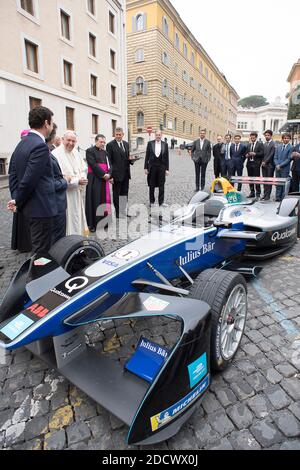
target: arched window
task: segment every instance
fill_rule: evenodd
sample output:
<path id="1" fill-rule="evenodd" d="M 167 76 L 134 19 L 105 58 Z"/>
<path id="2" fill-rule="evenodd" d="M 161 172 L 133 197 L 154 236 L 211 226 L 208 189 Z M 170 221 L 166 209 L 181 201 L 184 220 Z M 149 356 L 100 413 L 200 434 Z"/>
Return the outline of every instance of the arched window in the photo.
<path id="1" fill-rule="evenodd" d="M 200 61 L 199 66 L 200 73 L 203 74 L 203 65 L 202 61 Z"/>
<path id="2" fill-rule="evenodd" d="M 163 17 L 162 24 L 163 32 L 167 37 L 169 34 L 169 27 L 166 17 Z"/>
<path id="3" fill-rule="evenodd" d="M 136 80 L 136 93 L 139 94 L 144 94 L 144 85 L 145 85 L 143 77 L 138 77 Z"/>
<path id="4" fill-rule="evenodd" d="M 180 41 L 179 36 L 176 32 L 175 34 L 175 46 L 177 49 L 178 51 L 180 48 Z"/>
<path id="5" fill-rule="evenodd" d="M 169 91 L 168 82 L 165 78 L 162 83 L 162 96 L 169 97 Z"/>
<path id="6" fill-rule="evenodd" d="M 192 65 L 195 65 L 195 55 L 193 51 L 191 54 L 191 61 Z"/>
<path id="7" fill-rule="evenodd" d="M 138 49 L 135 54 L 135 61 L 138 62 L 143 62 L 144 60 L 144 50 L 142 49 Z"/>
<path id="8" fill-rule="evenodd" d="M 167 115 L 165 112 L 163 115 L 163 128 L 165 128 L 166 130 L 167 124 Z"/>
<path id="9" fill-rule="evenodd" d="M 165 52 L 163 52 L 162 55 L 162 61 L 164 65 L 169 66 L 169 57 L 167 53 Z"/>
<path id="10" fill-rule="evenodd" d="M 187 44 L 185 42 L 183 45 L 183 52 L 185 57 L 187 58 L 188 52 Z"/>
<path id="11" fill-rule="evenodd" d="M 142 14 L 138 14 L 136 17 L 136 31 L 142 31 L 144 28 L 144 15 Z"/>
<path id="12" fill-rule="evenodd" d="M 140 110 L 137 114 L 137 127 L 140 128 L 144 126 L 144 113 L 141 111 Z"/>

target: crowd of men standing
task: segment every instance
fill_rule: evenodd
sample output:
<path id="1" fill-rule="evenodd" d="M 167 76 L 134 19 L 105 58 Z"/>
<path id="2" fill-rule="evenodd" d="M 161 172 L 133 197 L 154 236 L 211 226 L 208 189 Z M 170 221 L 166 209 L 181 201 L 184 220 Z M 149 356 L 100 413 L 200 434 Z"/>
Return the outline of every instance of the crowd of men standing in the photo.
<path id="1" fill-rule="evenodd" d="M 112 212 L 111 192 L 116 219 L 128 217 L 127 206 L 131 168 L 137 158 L 130 156 L 129 145 L 124 139 L 123 128 L 116 128 L 114 139 L 106 145 L 106 138 L 102 133 L 95 137 L 95 145 L 87 149 L 85 160 L 77 149 L 77 134 L 73 131 L 66 131 L 61 140 L 56 134 L 57 127 L 53 121 L 53 112 L 42 106 L 29 111 L 29 123 L 30 129 L 21 133 L 21 139 L 11 158 L 9 170 L 9 185 L 12 199 L 8 203 L 7 207 L 14 215 L 12 237 L 12 249 L 24 252 L 47 253 L 51 246 L 66 235 L 80 235 L 85 236 L 96 231 L 99 221 L 110 216 Z M 165 179 L 169 169 L 169 156 L 168 145 L 161 140 L 161 132 L 157 130 L 155 140 L 148 144 L 145 161 L 145 172 L 148 180 L 150 204 L 155 203 L 155 188 L 159 187 L 159 205 L 164 205 L 164 189 Z"/>
<path id="2" fill-rule="evenodd" d="M 190 154 L 195 166 L 195 178 L 196 184 L 195 191 L 203 190 L 205 186 L 206 172 L 207 166 L 211 158 L 211 153 L 213 153 L 213 158 L 214 174 L 217 179 L 219 176 L 229 179 L 234 176 L 242 176 L 246 162 L 247 173 L 249 177 L 270 177 L 287 178 L 292 171 L 291 186 L 291 192 L 299 192 L 300 168 L 300 146 L 299 144 L 294 147 L 291 143 L 291 135 L 287 133 L 282 135 L 282 143 L 275 142 L 273 139 L 273 132 L 267 129 L 264 134 L 265 142 L 259 141 L 257 132 L 251 132 L 249 142 L 246 144 L 241 142 L 241 135 L 235 135 L 233 142 L 230 134 L 225 135 L 224 140 L 222 136 L 217 136 L 217 143 L 212 147 L 211 143 L 206 137 L 206 132 L 203 128 L 200 133 L 200 138 L 194 142 L 190 150 Z M 261 185 L 257 184 L 251 184 L 250 189 L 249 198 L 261 199 L 266 201 L 270 200 L 272 188 L 272 185 L 264 185 L 264 194 L 261 196 Z M 283 187 L 277 187 L 275 201 L 281 201 L 284 196 L 284 191 Z M 239 184 L 238 191 L 241 191 L 243 185 Z"/>

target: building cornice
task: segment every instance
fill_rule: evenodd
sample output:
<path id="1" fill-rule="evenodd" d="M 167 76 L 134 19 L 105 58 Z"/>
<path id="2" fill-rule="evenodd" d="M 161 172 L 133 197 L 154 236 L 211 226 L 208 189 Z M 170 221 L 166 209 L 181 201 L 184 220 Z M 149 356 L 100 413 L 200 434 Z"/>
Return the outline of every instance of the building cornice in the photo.
<path id="1" fill-rule="evenodd" d="M 0 69 L 0 79 L 3 79 L 19 85 L 25 86 L 34 90 L 49 94 L 54 96 L 60 98 L 79 104 L 87 106 L 91 108 L 111 114 L 119 117 L 123 114 L 117 110 L 113 108 L 105 107 L 100 105 L 96 105 L 95 102 L 86 99 L 80 98 L 75 95 L 61 91 L 57 89 L 44 85 L 38 83 L 22 77 L 14 75 Z"/>
<path id="2" fill-rule="evenodd" d="M 292 77 L 297 67 L 299 67 L 300 69 L 300 58 L 297 63 L 294 64 L 291 70 L 287 80 L 290 84 L 292 80 Z"/>

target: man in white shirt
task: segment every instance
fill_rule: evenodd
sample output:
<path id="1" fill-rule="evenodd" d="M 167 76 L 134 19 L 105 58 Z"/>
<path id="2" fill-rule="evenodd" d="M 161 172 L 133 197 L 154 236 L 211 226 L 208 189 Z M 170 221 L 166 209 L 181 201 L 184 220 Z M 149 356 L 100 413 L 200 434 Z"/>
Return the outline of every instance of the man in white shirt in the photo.
<path id="1" fill-rule="evenodd" d="M 147 175 L 149 190 L 150 205 L 153 205 L 155 202 L 155 188 L 158 187 L 159 189 L 159 196 L 158 198 L 159 206 L 164 206 L 164 188 L 166 177 L 169 173 L 169 154 L 168 145 L 162 141 L 162 132 L 158 129 L 155 134 L 155 140 L 149 142 L 147 147 L 145 161 L 145 174 Z"/>

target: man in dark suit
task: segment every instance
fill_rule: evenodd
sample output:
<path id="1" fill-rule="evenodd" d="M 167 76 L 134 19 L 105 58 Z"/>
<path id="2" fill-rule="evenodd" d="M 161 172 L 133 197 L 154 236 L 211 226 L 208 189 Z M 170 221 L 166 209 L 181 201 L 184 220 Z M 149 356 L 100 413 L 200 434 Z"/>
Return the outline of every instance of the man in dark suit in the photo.
<path id="1" fill-rule="evenodd" d="M 275 152 L 276 148 L 275 143 L 273 140 L 273 134 L 272 130 L 267 130 L 264 134 L 266 141 L 264 145 L 264 157 L 262 163 L 262 175 L 265 177 L 274 177 L 275 165 L 274 160 Z M 272 185 L 264 185 L 264 194 L 261 200 L 270 200 L 271 193 L 272 189 Z"/>
<path id="2" fill-rule="evenodd" d="M 53 218 L 57 215 L 57 207 L 52 163 L 49 150 L 45 140 L 51 133 L 53 128 L 52 112 L 48 108 L 42 107 L 37 107 L 30 111 L 29 116 L 29 125 L 31 130 L 27 136 L 17 146 L 11 158 L 9 170 L 9 183 L 12 199 L 8 204 L 7 208 L 13 212 L 18 211 L 22 211 L 29 221 L 32 245 L 32 252 L 37 253 L 48 252 L 51 246 Z"/>
<path id="3" fill-rule="evenodd" d="M 128 198 L 129 186 L 129 181 L 131 178 L 130 166 L 133 162 L 130 155 L 128 142 L 123 140 L 124 132 L 122 128 L 117 128 L 115 132 L 115 139 L 107 144 L 106 149 L 109 159 L 111 167 L 111 173 L 113 181 L 113 201 L 116 213 L 116 217 L 119 218 L 120 214 L 126 215 L 126 210 Z M 121 212 L 120 209 L 120 201 L 121 203 Z"/>
<path id="4" fill-rule="evenodd" d="M 223 178 L 227 178 L 229 180 L 231 176 L 231 170 L 232 164 L 231 166 L 232 150 L 232 138 L 231 134 L 226 134 L 224 138 L 225 141 L 220 151 L 221 157 L 220 164 L 221 162 L 221 174 Z"/>
<path id="5" fill-rule="evenodd" d="M 260 170 L 262 162 L 264 155 L 264 147 L 263 143 L 258 141 L 258 134 L 255 132 L 251 132 L 250 137 L 250 141 L 248 145 L 246 154 L 248 175 L 250 177 L 260 177 Z M 250 198 L 255 198 L 260 199 L 261 193 L 261 185 L 256 185 L 250 184 L 250 194 L 247 196 Z M 255 188 L 256 190 L 256 196 L 255 193 Z"/>
<path id="6" fill-rule="evenodd" d="M 200 132 L 200 138 L 195 141 L 194 142 L 189 152 L 194 162 L 195 168 L 196 186 L 195 191 L 199 191 L 200 185 L 200 172 L 201 174 L 201 190 L 203 190 L 205 186 L 206 169 L 211 157 L 212 150 L 210 141 L 206 137 L 206 130 L 202 129 Z"/>
<path id="7" fill-rule="evenodd" d="M 293 147 L 291 143 L 291 136 L 288 132 L 282 135 L 282 144 L 277 146 L 275 152 L 274 161 L 276 168 L 276 178 L 289 178 L 291 163 L 292 159 Z M 276 201 L 280 201 L 284 198 L 285 194 L 285 188 L 282 186 L 277 186 L 276 191 Z"/>
<path id="8" fill-rule="evenodd" d="M 221 152 L 223 144 L 223 140 L 222 136 L 218 136 L 217 138 L 217 142 L 213 147 L 213 154 L 214 160 L 213 164 L 214 168 L 214 172 L 215 178 L 219 178 L 222 173 L 221 166 L 221 159 L 222 157 Z"/>
<path id="9" fill-rule="evenodd" d="M 159 206 L 162 206 L 164 203 L 164 188 L 166 176 L 169 174 L 169 152 L 167 143 L 162 141 L 162 133 L 159 129 L 155 134 L 155 140 L 148 142 L 146 153 L 145 164 L 145 173 L 148 177 L 149 190 L 150 200 L 150 205 L 155 204 L 155 188 L 158 187 L 159 189 Z"/>
<path id="10" fill-rule="evenodd" d="M 291 192 L 298 192 L 300 191 L 299 187 L 300 181 L 300 144 L 299 144 L 294 147 L 291 157 L 292 157 L 292 177 Z"/>
<path id="11" fill-rule="evenodd" d="M 61 170 L 59 163 L 55 156 L 51 153 L 51 149 L 56 139 L 57 126 L 54 122 L 52 132 L 48 138 L 46 138 L 46 142 L 49 148 L 52 162 L 53 171 L 55 186 L 55 191 L 57 207 L 57 215 L 53 218 L 52 244 L 55 244 L 57 241 L 66 236 L 66 220 L 67 198 L 66 194 L 68 186 L 68 181 L 69 183 L 72 177 L 64 177 Z"/>
<path id="12" fill-rule="evenodd" d="M 245 160 L 245 156 L 247 151 L 247 147 L 242 143 L 241 142 L 241 136 L 237 134 L 237 135 L 234 136 L 234 143 L 232 143 L 231 148 L 230 172 L 230 177 L 233 176 L 242 176 L 243 174 L 243 169 Z M 240 182 L 238 185 L 238 191 L 242 191 L 242 185 Z"/>

